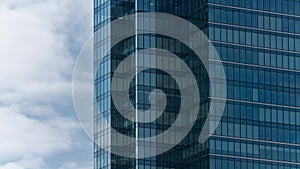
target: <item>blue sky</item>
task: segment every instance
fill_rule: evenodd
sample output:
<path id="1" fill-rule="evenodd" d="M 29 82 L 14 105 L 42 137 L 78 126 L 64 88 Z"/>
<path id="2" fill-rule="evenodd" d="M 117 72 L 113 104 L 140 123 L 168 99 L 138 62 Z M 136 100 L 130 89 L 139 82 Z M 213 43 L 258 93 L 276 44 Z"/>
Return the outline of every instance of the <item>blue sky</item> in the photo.
<path id="1" fill-rule="evenodd" d="M 71 81 L 75 62 L 81 48 L 92 32 L 92 1 L 80 0 L 0 0 L 0 55 L 1 59 L 0 64 L 0 169 L 92 169 L 92 143 L 80 127 L 75 114 L 72 101 L 72 86 Z"/>

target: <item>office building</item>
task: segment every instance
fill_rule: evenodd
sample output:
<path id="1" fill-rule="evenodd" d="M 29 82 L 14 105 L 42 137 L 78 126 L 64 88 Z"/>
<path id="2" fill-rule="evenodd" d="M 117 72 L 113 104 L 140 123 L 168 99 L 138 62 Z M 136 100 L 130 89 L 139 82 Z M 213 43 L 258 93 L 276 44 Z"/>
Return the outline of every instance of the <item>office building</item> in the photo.
<path id="1" fill-rule="evenodd" d="M 121 157 L 110 153 L 95 144 L 95 169 L 123 168 L 160 169 L 174 168 L 199 169 L 293 169 L 300 168 L 300 8 L 300 0 L 94 0 L 94 27 L 95 31 L 114 20 L 124 16 L 140 12 L 163 12 L 181 17 L 191 22 L 203 31 L 211 41 L 219 54 L 226 73 L 227 83 L 227 92 L 226 105 L 222 119 L 218 127 L 209 140 L 202 144 L 198 143 L 198 137 L 208 111 L 210 99 L 225 99 L 223 98 L 212 98 L 209 94 L 209 81 L 206 71 L 195 55 L 187 46 L 172 38 L 153 34 L 139 35 L 128 38 L 112 48 L 110 53 L 103 58 L 100 67 L 102 71 L 95 76 L 95 101 L 99 106 L 99 111 L 95 112 L 95 119 L 97 127 L 97 113 L 102 113 L 116 130 L 131 137 L 149 137 L 168 129 L 176 117 L 180 104 L 180 93 L 174 80 L 162 71 L 151 69 L 140 72 L 130 86 L 130 98 L 135 107 L 142 110 L 149 108 L 148 96 L 151 90 L 158 88 L 164 91 L 168 96 L 168 103 L 164 115 L 154 122 L 146 124 L 135 123 L 124 118 L 119 114 L 111 100 L 110 89 L 110 81 L 114 71 L 120 62 L 129 55 L 139 50 L 149 48 L 158 48 L 170 51 L 184 60 L 190 67 L 196 77 L 200 88 L 201 98 L 199 115 L 196 123 L 192 130 L 182 142 L 167 152 L 155 157 L 140 159 Z M 95 142 L 103 142 L 102 137 L 110 131 L 102 128 L 95 128 Z M 110 47 L 101 45 L 95 49 L 95 67 L 98 67 L 97 55 L 101 55 L 101 47 Z M 210 65 L 217 61 L 213 58 L 208 58 Z"/>

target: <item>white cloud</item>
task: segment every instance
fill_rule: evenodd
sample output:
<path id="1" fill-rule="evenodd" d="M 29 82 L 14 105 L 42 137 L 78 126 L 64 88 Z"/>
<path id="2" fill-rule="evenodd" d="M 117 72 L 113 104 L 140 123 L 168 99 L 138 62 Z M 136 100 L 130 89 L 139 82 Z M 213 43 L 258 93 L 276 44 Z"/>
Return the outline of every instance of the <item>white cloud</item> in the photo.
<path id="1" fill-rule="evenodd" d="M 13 162 L 8 163 L 3 166 L 0 166 L 0 169 L 37 169 L 46 168 L 47 166 L 43 160 L 42 158 L 25 157 L 25 158 L 19 161 Z M 63 164 L 57 169 L 92 169 L 92 162 L 87 162 L 79 164 L 80 163 L 74 162 L 67 162 Z"/>
<path id="2" fill-rule="evenodd" d="M 39 169 L 43 168 L 44 164 L 45 166 L 43 159 L 38 157 L 35 158 L 31 157 L 23 157 L 25 158 L 19 161 L 14 162 L 10 162 L 2 166 L 0 166 L 0 169 L 29 169 L 27 168 L 34 169 Z"/>
<path id="3" fill-rule="evenodd" d="M 77 150 L 82 150 L 92 148 L 89 144 L 82 143 L 81 139 L 86 136 L 82 134 L 71 108 L 72 103 L 71 92 L 71 78 L 76 55 L 79 50 L 92 31 L 92 1 L 80 0 L 19 0 L 15 1 L 5 0 L 1 0 L 0 6 L 0 96 L 0 169 L 27 169 L 54 168 L 47 159 L 53 159 L 54 156 L 60 157 Z M 92 167 L 90 161 L 84 161 L 76 162 L 76 156 L 70 156 L 70 159 L 64 157 L 60 164 L 56 164 L 56 168 L 67 169 L 76 166 L 75 168 L 85 169 L 84 166 Z"/>
<path id="4" fill-rule="evenodd" d="M 73 143 L 72 136 L 72 130 L 76 130 L 79 128 L 74 121 L 70 119 L 66 118 L 59 117 L 47 119 L 40 119 L 38 120 L 27 117 L 10 109 L 0 108 L 0 125 L 1 123 L 0 131 L 1 136 L 0 145 L 0 159 L 7 160 L 26 155 L 36 155 L 40 156 L 49 154 L 64 150 L 69 150 Z"/>
<path id="5" fill-rule="evenodd" d="M 66 163 L 62 165 L 59 169 L 92 169 L 92 165 L 91 161 L 90 163 L 82 164 L 84 165 L 80 164 L 79 164 L 75 162 L 68 162 L 70 163 Z"/>

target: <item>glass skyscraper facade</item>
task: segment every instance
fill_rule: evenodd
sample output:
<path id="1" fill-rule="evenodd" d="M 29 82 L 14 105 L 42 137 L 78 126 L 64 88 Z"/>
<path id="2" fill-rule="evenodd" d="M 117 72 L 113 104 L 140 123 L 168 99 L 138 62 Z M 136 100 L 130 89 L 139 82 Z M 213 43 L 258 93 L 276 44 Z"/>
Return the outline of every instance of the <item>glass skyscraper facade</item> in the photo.
<path id="1" fill-rule="evenodd" d="M 191 22 L 203 31 L 211 41 L 219 54 L 225 70 L 227 81 L 227 98 L 212 98 L 209 93 L 209 80 L 206 70 L 189 48 L 177 40 L 172 38 L 153 34 L 137 35 L 126 39 L 112 48 L 108 54 L 101 53 L 101 48 L 110 48 L 109 39 L 112 35 L 108 32 L 95 38 L 95 54 L 94 59 L 96 71 L 95 76 L 95 129 L 94 169 L 125 168 L 158 169 L 177 168 L 222 169 L 293 169 L 300 168 L 300 5 L 300 0 L 94 0 L 94 28 L 95 32 L 105 25 L 118 18 L 139 12 L 163 12 L 181 17 Z M 132 103 L 137 109 L 145 110 L 149 108 L 148 98 L 150 91 L 157 88 L 163 90 L 167 95 L 168 101 L 165 113 L 155 121 L 150 123 L 135 123 L 121 116 L 116 109 L 111 98 L 110 87 L 112 75 L 122 60 L 137 51 L 148 48 L 158 48 L 167 50 L 179 56 L 191 69 L 197 79 L 201 98 L 199 115 L 195 125 L 191 131 L 182 142 L 167 152 L 158 156 L 144 159 L 136 159 L 117 156 L 102 149 L 100 145 L 111 140 L 103 140 L 105 135 L 109 134 L 109 129 L 99 125 L 98 117 L 100 112 L 110 122 L 111 126 L 124 135 L 135 137 L 145 137 L 154 136 L 164 131 L 173 123 L 177 116 L 180 103 L 180 93 L 174 79 L 161 70 L 149 69 L 139 73 L 131 83 L 129 92 Z M 210 99 L 222 100 L 226 99 L 226 105 L 222 119 L 214 134 L 203 144 L 198 143 L 199 134 L 208 111 Z M 212 66 L 217 60 L 212 57 L 207 59 Z M 104 55 L 103 60 L 99 61 L 99 55 Z"/>
<path id="2" fill-rule="evenodd" d="M 230 168 L 273 169 L 300 168 L 300 95 L 299 91 L 300 77 L 300 1 L 296 0 L 209 0 L 208 5 L 208 16 L 209 37 L 219 52 L 226 71 L 228 86 L 227 106 L 221 123 L 215 133 L 211 138 L 210 145 L 210 168 Z"/>

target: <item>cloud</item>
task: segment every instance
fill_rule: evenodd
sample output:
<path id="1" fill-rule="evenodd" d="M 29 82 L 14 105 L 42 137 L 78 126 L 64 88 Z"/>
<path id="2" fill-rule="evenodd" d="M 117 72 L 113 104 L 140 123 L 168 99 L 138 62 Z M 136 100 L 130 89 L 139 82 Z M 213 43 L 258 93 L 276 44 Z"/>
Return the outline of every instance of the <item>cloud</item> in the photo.
<path id="1" fill-rule="evenodd" d="M 38 169 L 45 168 L 48 166 L 46 165 L 42 158 L 25 157 L 24 159 L 19 161 L 13 162 L 8 163 L 3 166 L 0 166 L 0 169 L 29 169 L 27 168 L 34 169 Z M 86 162 L 82 164 L 80 164 L 76 162 L 67 162 L 63 164 L 57 169 L 91 169 L 92 167 L 92 162 Z"/>
<path id="2" fill-rule="evenodd" d="M 14 110 L 6 108 L 0 108 L 0 122 L 1 126 L 0 131 L 1 135 L 0 146 L 0 159 L 5 160 L 11 159 L 25 155 L 30 155 L 34 154 L 39 156 L 54 153 L 58 151 L 69 150 L 74 143 L 72 141 L 72 131 L 78 129 L 78 127 L 75 122 L 71 119 L 59 117 L 43 119 L 38 120 L 26 117 L 26 116 L 16 112 Z"/>
<path id="3" fill-rule="evenodd" d="M 1 23 L 0 30 L 0 134 L 0 169 L 25 169 L 56 168 L 67 169 L 73 166 L 82 169 L 87 166 L 91 168 L 92 144 L 86 139 L 75 118 L 74 111 L 72 107 L 71 86 L 71 78 L 76 57 L 81 47 L 92 31 L 92 1 L 78 0 L 24 0 L 16 1 L 2 0 L 0 4 L 0 19 Z M 69 156 L 67 154 L 79 154 Z M 90 153 L 90 157 L 85 155 Z M 86 156 L 84 161 L 82 156 Z"/>
<path id="4" fill-rule="evenodd" d="M 10 162 L 4 165 L 5 166 L 0 166 L 0 169 L 25 169 L 29 168 L 34 169 L 39 169 L 43 167 L 45 165 L 43 160 L 42 158 L 24 157 L 25 158 L 21 160 L 16 162 Z"/>
<path id="5" fill-rule="evenodd" d="M 68 162 L 70 163 L 66 163 L 62 165 L 59 169 L 91 169 L 92 167 L 92 163 L 88 163 L 81 165 L 83 164 L 79 164 L 75 162 Z"/>

